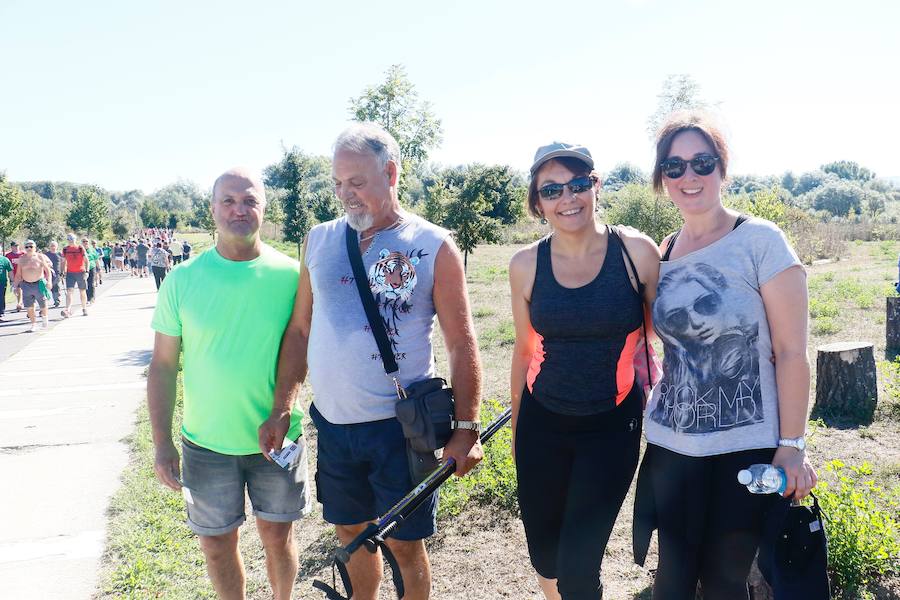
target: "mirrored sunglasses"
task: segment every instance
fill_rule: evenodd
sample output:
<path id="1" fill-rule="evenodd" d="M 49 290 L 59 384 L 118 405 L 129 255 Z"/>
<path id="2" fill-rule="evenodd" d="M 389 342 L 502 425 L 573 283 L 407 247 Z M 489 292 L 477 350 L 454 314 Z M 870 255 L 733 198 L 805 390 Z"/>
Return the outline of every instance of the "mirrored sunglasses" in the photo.
<path id="1" fill-rule="evenodd" d="M 564 184 L 556 183 L 551 183 L 543 186 L 538 190 L 541 198 L 545 200 L 555 200 L 562 196 L 564 190 L 567 186 L 573 195 L 592 189 L 594 181 L 592 177 L 588 176 L 582 176 L 573 179 Z"/>

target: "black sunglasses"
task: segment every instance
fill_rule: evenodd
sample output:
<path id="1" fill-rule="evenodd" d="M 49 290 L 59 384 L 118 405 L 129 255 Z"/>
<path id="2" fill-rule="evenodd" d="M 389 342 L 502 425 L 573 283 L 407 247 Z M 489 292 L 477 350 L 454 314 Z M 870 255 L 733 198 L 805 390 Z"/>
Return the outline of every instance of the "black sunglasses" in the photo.
<path id="1" fill-rule="evenodd" d="M 544 186 L 538 190 L 541 198 L 547 200 L 555 200 L 562 196 L 564 188 L 568 187 L 570 191 L 573 195 L 583 192 L 592 188 L 594 182 L 594 178 L 589 176 L 582 176 L 573 179 L 564 184 L 556 183 L 551 183 Z"/>
<path id="2" fill-rule="evenodd" d="M 663 175 L 671 179 L 677 179 L 684 175 L 688 164 L 689 164 L 696 175 L 703 176 L 708 175 L 715 170 L 719 157 L 708 154 L 701 154 L 696 156 L 688 161 L 678 157 L 671 157 L 661 162 L 659 166 Z"/>
<path id="3" fill-rule="evenodd" d="M 27 249 L 30 248 L 34 248 L 34 246 L 32 245 L 26 245 L 23 247 Z"/>

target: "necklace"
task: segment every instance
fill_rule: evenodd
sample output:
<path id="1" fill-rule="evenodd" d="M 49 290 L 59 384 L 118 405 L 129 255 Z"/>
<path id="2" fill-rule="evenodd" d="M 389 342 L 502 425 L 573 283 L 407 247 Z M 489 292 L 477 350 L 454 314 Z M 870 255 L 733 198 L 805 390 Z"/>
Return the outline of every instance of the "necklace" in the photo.
<path id="1" fill-rule="evenodd" d="M 368 236 L 362 237 L 359 240 L 359 244 L 364 242 L 375 238 L 379 233 L 393 229 L 400 224 L 403 220 L 403 216 L 401 214 L 395 221 L 386 227 L 383 228 Z"/>

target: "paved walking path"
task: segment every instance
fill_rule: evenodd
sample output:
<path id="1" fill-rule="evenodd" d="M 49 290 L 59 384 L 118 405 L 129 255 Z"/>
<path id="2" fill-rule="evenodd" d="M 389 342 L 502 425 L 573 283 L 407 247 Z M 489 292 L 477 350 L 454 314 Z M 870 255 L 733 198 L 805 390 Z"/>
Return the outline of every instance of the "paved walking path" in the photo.
<path id="1" fill-rule="evenodd" d="M 144 372 L 152 352 L 153 334 L 149 326 L 157 296 L 152 278 L 130 278 L 112 275 L 104 283 L 104 293 L 89 309 L 89 316 L 76 315 L 35 336 L 29 344 L 0 363 L 0 510 L 4 523 L 0 530 L 0 596 L 8 599 L 89 599 L 95 588 L 99 560 L 104 546 L 107 502 L 118 487 L 120 474 L 129 457 L 123 439 L 133 430 L 136 408 L 146 398 Z"/>

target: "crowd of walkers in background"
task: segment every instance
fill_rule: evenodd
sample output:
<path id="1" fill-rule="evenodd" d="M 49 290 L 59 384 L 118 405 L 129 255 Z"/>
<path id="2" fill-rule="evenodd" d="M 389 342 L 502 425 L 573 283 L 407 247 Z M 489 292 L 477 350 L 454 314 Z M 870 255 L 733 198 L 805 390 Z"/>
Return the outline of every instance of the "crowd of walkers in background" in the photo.
<path id="1" fill-rule="evenodd" d="M 16 311 L 27 310 L 32 324 L 30 331 L 37 331 L 38 327 L 35 305 L 39 306 L 43 329 L 48 326 L 48 308 L 62 308 L 60 315 L 65 319 L 73 315 L 73 296 L 77 288 L 83 316 L 88 316 L 88 306 L 94 302 L 97 286 L 102 285 L 104 273 L 123 272 L 132 277 L 154 277 L 157 290 L 168 272 L 176 265 L 190 258 L 192 247 L 187 241 L 177 239 L 173 230 L 150 228 L 135 233 L 130 239 L 103 242 L 84 237 L 79 241 L 74 233 L 67 234 L 67 245 L 60 250 L 57 241 L 51 241 L 42 253 L 33 240 L 26 240 L 21 251 L 17 241 L 10 242 L 10 251 L 0 257 L 0 323 L 6 310 L 6 289 L 11 284 Z"/>

